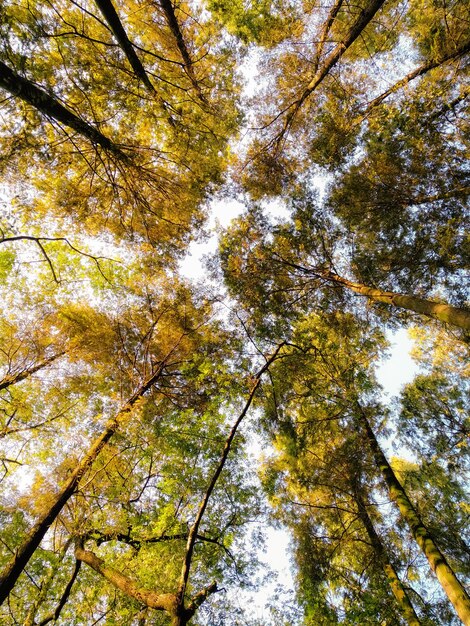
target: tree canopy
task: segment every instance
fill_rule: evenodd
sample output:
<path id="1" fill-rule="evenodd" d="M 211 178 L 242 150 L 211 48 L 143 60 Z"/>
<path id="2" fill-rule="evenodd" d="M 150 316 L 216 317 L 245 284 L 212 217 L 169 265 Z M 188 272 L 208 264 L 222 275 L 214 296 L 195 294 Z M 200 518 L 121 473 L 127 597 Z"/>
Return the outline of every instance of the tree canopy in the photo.
<path id="1" fill-rule="evenodd" d="M 3 181 L 0 202 L 0 623 L 7 625 L 42 626 L 49 624 L 156 626 L 276 625 L 293 626 L 470 624 L 468 345 L 470 339 L 468 182 L 470 9 L 463 0 L 407 1 L 227 0 L 5 0 L 0 7 L 0 169 Z M 377 368 L 388 354 L 395 330 L 409 328 L 420 372 L 391 399 L 377 381 Z M 289 535 L 294 591 L 271 592 L 272 569 L 261 557 L 273 525 Z M 180 262 L 210 235 L 209 220 L 229 200 L 238 202 L 240 216 L 218 231 L 202 276 L 184 276 Z M 266 604 L 262 618 L 256 604 Z"/>

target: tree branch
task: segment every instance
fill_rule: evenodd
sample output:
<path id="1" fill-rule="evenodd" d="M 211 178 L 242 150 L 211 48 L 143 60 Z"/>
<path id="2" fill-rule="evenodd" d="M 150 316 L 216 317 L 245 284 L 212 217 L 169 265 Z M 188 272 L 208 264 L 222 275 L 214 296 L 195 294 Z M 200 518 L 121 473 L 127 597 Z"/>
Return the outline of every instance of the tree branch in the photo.
<path id="1" fill-rule="evenodd" d="M 179 603 L 183 603 L 190 570 L 191 562 L 199 527 L 208 504 L 209 500 L 228 457 L 234 437 L 240 424 L 247 413 L 250 407 L 261 381 L 262 375 L 266 372 L 277 357 L 279 352 L 284 345 L 284 342 L 282 342 L 254 377 L 252 387 L 248 398 L 242 411 L 233 426 L 225 443 L 221 457 L 204 496 L 202 500 L 195 520 L 189 532 L 188 537 L 185 556 L 182 569 L 178 594 Z"/>
<path id="2" fill-rule="evenodd" d="M 51 621 L 57 621 L 59 617 L 63 607 L 64 607 L 69 597 L 74 583 L 79 573 L 81 566 L 82 561 L 76 560 L 74 569 L 71 577 L 65 588 L 63 593 L 57 606 L 54 612 L 48 616 L 38 623 L 38 626 L 44 626 Z"/>
<path id="3" fill-rule="evenodd" d="M 175 594 L 160 594 L 137 586 L 135 582 L 117 570 L 113 568 L 105 566 L 104 560 L 98 557 L 93 552 L 83 549 L 79 544 L 74 552 L 77 559 L 84 562 L 114 585 L 117 588 L 129 596 L 151 608 L 158 610 L 166 611 L 172 615 L 175 614 L 177 606 L 177 599 Z"/>
<path id="4" fill-rule="evenodd" d="M 23 380 L 40 370 L 49 365 L 57 359 L 67 353 L 66 351 L 62 351 L 56 354 L 55 354 L 36 365 L 26 369 L 19 373 L 14 375 L 7 376 L 0 381 L 0 391 Z"/>
<path id="5" fill-rule="evenodd" d="M 289 130 L 297 114 L 306 100 L 316 89 L 362 32 L 369 23 L 380 8 L 384 4 L 385 0 L 370 0 L 369 4 L 360 10 L 360 14 L 352 26 L 344 39 L 336 45 L 332 52 L 327 56 L 297 100 L 284 110 L 291 109 L 286 118 L 283 128 L 276 138 L 275 142 L 278 147 L 282 140 Z M 329 29 L 328 23 L 332 19 L 330 14 L 325 25 L 324 29 L 327 28 L 325 36 Z"/>
<path id="6" fill-rule="evenodd" d="M 86 138 L 93 144 L 100 146 L 124 162 L 129 162 L 129 157 L 114 142 L 104 135 L 95 127 L 86 122 L 64 106 L 59 100 L 16 72 L 0 61 L 0 87 L 32 106 L 47 117 L 65 125 Z"/>
<path id="7" fill-rule="evenodd" d="M 207 100 L 202 91 L 199 83 L 196 78 L 193 67 L 193 62 L 190 55 L 177 19 L 174 10 L 171 0 L 158 0 L 163 10 L 169 27 L 174 37 L 184 63 L 185 70 L 198 96 L 203 103 L 208 104 Z"/>

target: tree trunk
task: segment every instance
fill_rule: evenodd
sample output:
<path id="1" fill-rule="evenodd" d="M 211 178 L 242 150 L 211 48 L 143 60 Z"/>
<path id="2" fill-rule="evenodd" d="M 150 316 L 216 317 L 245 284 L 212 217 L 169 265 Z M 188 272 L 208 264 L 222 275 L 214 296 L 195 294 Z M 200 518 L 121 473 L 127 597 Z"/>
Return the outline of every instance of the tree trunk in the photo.
<path id="1" fill-rule="evenodd" d="M 217 584 L 214 582 L 193 597 L 188 607 L 184 607 L 184 600 L 179 593 L 166 593 L 162 594 L 137 586 L 134 581 L 115 569 L 105 565 L 104 561 L 92 552 L 84 549 L 81 545 L 77 545 L 75 552 L 76 560 L 84 562 L 110 582 L 123 593 L 150 608 L 167 612 L 170 617 L 172 626 L 185 626 L 192 618 L 199 607 L 209 596 L 217 591 Z"/>
<path id="2" fill-rule="evenodd" d="M 153 609 L 165 611 L 173 616 L 177 609 L 177 599 L 176 594 L 161 594 L 139 587 L 129 578 L 111 567 L 107 567 L 102 559 L 96 556 L 93 552 L 77 547 L 75 553 L 77 559 L 84 562 L 114 585 L 118 589 L 127 595 Z"/>
<path id="3" fill-rule="evenodd" d="M 355 497 L 358 508 L 359 517 L 364 526 L 378 560 L 386 576 L 393 594 L 396 600 L 402 614 L 410 626 L 421 626 L 421 623 L 414 609 L 406 590 L 401 582 L 395 569 L 390 561 L 386 550 L 380 538 L 376 532 L 367 510 L 367 508 L 360 493 L 356 490 Z"/>
<path id="4" fill-rule="evenodd" d="M 331 272 L 314 272 L 321 277 L 329 281 L 343 286 L 359 294 L 367 297 L 374 301 L 381 302 L 412 311 L 416 313 L 425 315 L 443 322 L 452 324 L 468 331 L 470 330 L 470 312 L 469 310 L 456 307 L 446 304 L 437 303 L 432 301 L 409 295 L 384 291 L 366 286 L 360 283 L 353 282 L 339 276 Z"/>
<path id="5" fill-rule="evenodd" d="M 255 394 L 261 382 L 262 377 L 276 359 L 285 342 L 281 342 L 276 349 L 263 366 L 254 376 L 249 396 L 240 414 L 232 427 L 226 440 L 224 446 L 221 456 L 204 495 L 200 503 L 195 520 L 189 531 L 180 579 L 179 589 L 177 595 L 179 602 L 179 606 L 184 606 L 184 599 L 191 565 L 192 557 L 199 528 L 212 493 L 215 487 L 219 477 L 223 470 L 231 449 L 232 444 L 240 425 L 247 413 L 255 396 Z M 175 621 L 177 626 L 184 626 L 185 623 L 180 616 L 179 621 Z"/>
<path id="6" fill-rule="evenodd" d="M 126 56 L 137 77 L 139 77 L 149 91 L 154 94 L 155 90 L 143 66 L 136 53 L 132 43 L 129 39 L 111 0 L 95 0 L 97 5 L 119 44 Z"/>
<path id="7" fill-rule="evenodd" d="M 344 39 L 335 46 L 331 53 L 327 56 L 297 100 L 292 105 L 291 110 L 286 119 L 284 127 L 279 136 L 280 140 L 289 129 L 292 122 L 305 101 L 316 89 L 347 50 L 361 34 L 364 29 L 369 23 L 380 8 L 384 4 L 385 0 L 370 0 L 366 7 L 360 10 L 360 14 L 356 21 L 351 27 Z M 331 18 L 331 13 L 325 26 L 327 27 L 328 22 Z"/>
<path id="8" fill-rule="evenodd" d="M 398 505 L 401 514 L 410 527 L 411 533 L 426 557 L 431 567 L 462 622 L 466 625 L 470 625 L 470 598 L 437 546 L 434 540 L 411 503 L 406 493 L 385 457 L 373 432 L 363 408 L 359 404 L 359 413 L 361 422 L 366 434 L 377 465 L 388 487 L 391 499 Z"/>
<path id="9" fill-rule="evenodd" d="M 116 432 L 119 427 L 130 413 L 134 405 L 157 380 L 160 376 L 165 366 L 164 360 L 157 370 L 134 394 L 112 419 L 108 421 L 104 430 L 95 440 L 66 483 L 54 497 L 51 504 L 32 528 L 19 548 L 17 548 L 14 555 L 3 571 L 0 576 L 0 605 L 4 602 L 14 585 L 51 525 L 55 520 L 65 505 L 78 488 L 80 480 L 96 459 L 101 451 Z"/>
<path id="10" fill-rule="evenodd" d="M 38 371 L 49 365 L 53 362 L 58 358 L 67 353 L 63 351 L 59 353 L 51 356 L 40 363 L 11 376 L 7 376 L 0 381 L 0 391 L 23 380 L 27 378 Z"/>
<path id="11" fill-rule="evenodd" d="M 86 122 L 69 110 L 54 97 L 27 79 L 21 76 L 2 62 L 0 60 L 0 87 L 32 106 L 48 117 L 57 121 L 85 137 L 93 143 L 99 145 L 106 150 L 123 160 L 128 161 L 129 159 L 125 153 L 115 144 L 98 130 Z"/>
<path id="12" fill-rule="evenodd" d="M 182 58 L 183 60 L 185 70 L 197 94 L 201 101 L 207 104 L 207 100 L 203 94 L 194 72 L 193 63 L 177 20 L 171 0 L 159 0 L 169 27 L 174 37 Z"/>

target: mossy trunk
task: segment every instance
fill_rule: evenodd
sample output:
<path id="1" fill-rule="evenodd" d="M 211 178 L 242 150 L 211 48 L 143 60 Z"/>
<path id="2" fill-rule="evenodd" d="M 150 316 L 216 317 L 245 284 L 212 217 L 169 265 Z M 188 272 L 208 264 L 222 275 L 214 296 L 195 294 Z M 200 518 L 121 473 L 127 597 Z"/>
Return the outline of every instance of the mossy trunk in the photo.
<path id="1" fill-rule="evenodd" d="M 321 272 L 321 277 L 329 281 L 343 286 L 359 294 L 367 297 L 374 301 L 381 302 L 412 311 L 459 327 L 470 332 L 470 311 L 443 303 L 439 303 L 410 295 L 384 291 L 366 286 L 360 283 L 353 282 L 339 276 L 331 272 Z"/>
<path id="2" fill-rule="evenodd" d="M 381 540 L 376 531 L 368 513 L 367 508 L 360 493 L 356 493 L 356 500 L 359 516 L 365 528 L 376 556 L 386 576 L 393 594 L 397 602 L 399 608 L 403 616 L 406 620 L 409 626 L 421 626 L 421 623 L 416 613 L 406 590 L 388 556 L 388 554 Z"/>
<path id="3" fill-rule="evenodd" d="M 388 487 L 391 499 L 398 505 L 401 515 L 407 523 L 414 538 L 423 552 L 447 596 L 462 621 L 466 625 L 470 625 L 470 598 L 443 555 L 412 504 L 381 449 L 362 407 L 360 413 L 362 424 L 377 465 Z"/>

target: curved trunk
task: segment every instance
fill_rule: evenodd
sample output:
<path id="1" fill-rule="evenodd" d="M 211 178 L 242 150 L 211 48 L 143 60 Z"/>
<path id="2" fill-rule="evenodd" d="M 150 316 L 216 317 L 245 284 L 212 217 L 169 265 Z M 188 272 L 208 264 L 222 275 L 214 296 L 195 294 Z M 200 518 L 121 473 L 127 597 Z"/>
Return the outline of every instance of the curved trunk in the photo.
<path id="1" fill-rule="evenodd" d="M 423 552 L 447 596 L 464 624 L 470 625 L 470 598 L 443 555 L 409 499 L 405 491 L 387 460 L 372 430 L 364 410 L 359 405 L 360 418 L 377 465 L 388 487 L 391 499 L 396 502 L 402 516 L 408 524 L 413 537 Z"/>
<path id="2" fill-rule="evenodd" d="M 118 589 L 128 596 L 133 598 L 151 608 L 157 610 L 165 611 L 173 616 L 177 610 L 177 598 L 175 594 L 166 593 L 164 594 L 157 593 L 137 586 L 135 582 L 117 570 L 106 566 L 103 560 L 90 551 L 77 546 L 75 553 L 77 560 L 84 562 L 110 582 Z"/>

